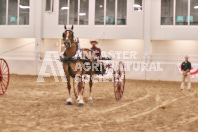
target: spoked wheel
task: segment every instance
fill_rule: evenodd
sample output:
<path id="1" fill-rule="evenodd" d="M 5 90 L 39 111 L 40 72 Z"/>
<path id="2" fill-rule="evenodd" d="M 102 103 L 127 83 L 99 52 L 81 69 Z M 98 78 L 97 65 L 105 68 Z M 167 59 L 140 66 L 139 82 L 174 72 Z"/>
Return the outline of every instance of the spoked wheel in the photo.
<path id="1" fill-rule="evenodd" d="M 73 83 L 74 93 L 75 97 L 78 98 L 79 92 L 78 88 L 80 84 L 80 83 L 75 82 L 75 79 L 73 79 Z M 85 83 L 84 81 L 83 84 L 83 91 L 82 91 L 84 95 Z"/>
<path id="2" fill-rule="evenodd" d="M 0 58 L 0 95 L 3 95 L 7 90 L 9 83 L 10 76 L 9 72 L 9 68 L 7 62 L 3 59 Z"/>
<path id="3" fill-rule="evenodd" d="M 115 97 L 117 101 L 121 100 L 122 97 L 124 93 L 125 85 L 125 75 L 124 64 L 121 62 L 120 61 L 118 67 L 116 71 L 114 71 L 114 87 Z"/>

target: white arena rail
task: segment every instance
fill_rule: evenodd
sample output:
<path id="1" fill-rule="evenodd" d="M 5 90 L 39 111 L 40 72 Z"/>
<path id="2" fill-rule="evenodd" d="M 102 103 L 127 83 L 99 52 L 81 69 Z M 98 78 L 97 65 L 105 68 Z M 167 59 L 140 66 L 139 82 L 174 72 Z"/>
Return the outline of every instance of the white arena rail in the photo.
<path id="1" fill-rule="evenodd" d="M 35 60 L 36 58 L 36 52 L 28 51 L 0 51 L 0 57 L 5 59 L 18 60 Z"/>
<path id="2" fill-rule="evenodd" d="M 187 55 L 182 54 L 151 54 L 150 57 L 150 61 L 153 62 L 159 62 L 163 63 L 172 64 L 182 63 L 185 59 L 185 56 Z M 188 55 L 189 56 L 189 60 L 191 63 L 195 63 L 198 64 L 198 55 Z"/>
<path id="3" fill-rule="evenodd" d="M 115 64 L 121 61 L 125 63 L 138 62 L 146 62 L 150 63 L 152 62 L 156 63 L 160 63 L 160 67 L 163 68 L 163 71 L 140 71 L 142 70 L 136 71 L 132 70 L 126 72 L 126 78 L 128 79 L 143 80 L 152 80 L 173 81 L 181 81 L 181 74 L 179 70 L 178 65 L 182 63 L 184 60 L 185 55 L 183 54 L 152 54 L 149 56 L 141 54 L 137 54 L 136 57 L 138 59 L 127 60 L 122 58 L 118 59 L 113 58 L 112 60 L 107 60 L 108 63 L 113 63 Z M 0 55 L 0 57 L 6 59 L 9 65 L 11 74 L 33 75 L 38 75 L 39 73 L 44 60 L 44 58 L 48 60 L 52 60 L 54 65 L 56 69 L 57 75 L 59 75 L 58 70 L 57 72 L 57 59 L 59 59 L 60 52 L 55 52 L 58 54 L 52 56 L 52 58 L 46 58 L 46 52 L 38 52 L 40 53 L 25 51 L 16 51 L 8 52 L 4 54 L 1 55 L 1 53 L 6 52 L 4 51 L 0 51 Z M 194 65 L 198 65 L 198 55 L 189 55 L 189 59 L 192 64 Z M 46 68 L 46 72 L 51 74 L 52 72 L 50 67 Z M 192 82 L 198 82 L 198 78 L 194 78 L 193 80 L 192 78 Z M 62 65 L 60 61 L 58 61 L 61 65 Z"/>

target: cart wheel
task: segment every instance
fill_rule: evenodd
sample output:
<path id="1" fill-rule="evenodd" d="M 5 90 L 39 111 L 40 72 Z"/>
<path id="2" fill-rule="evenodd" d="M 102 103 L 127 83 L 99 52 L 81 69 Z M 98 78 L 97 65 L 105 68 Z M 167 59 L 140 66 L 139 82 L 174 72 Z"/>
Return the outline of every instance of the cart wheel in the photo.
<path id="1" fill-rule="evenodd" d="M 125 75 L 124 64 L 121 62 L 120 61 L 118 67 L 116 71 L 114 71 L 114 87 L 115 97 L 117 101 L 121 100 L 122 97 L 124 93 L 125 83 Z"/>
<path id="2" fill-rule="evenodd" d="M 73 84 L 74 94 L 76 98 L 78 98 L 79 92 L 78 87 L 79 85 L 80 84 L 76 82 L 74 78 L 73 80 Z M 85 83 L 85 82 L 83 82 L 83 93 L 84 95 Z"/>
<path id="3" fill-rule="evenodd" d="M 9 72 L 9 68 L 7 63 L 4 59 L 0 59 L 0 95 L 3 95 L 7 90 L 9 83 L 10 76 Z"/>

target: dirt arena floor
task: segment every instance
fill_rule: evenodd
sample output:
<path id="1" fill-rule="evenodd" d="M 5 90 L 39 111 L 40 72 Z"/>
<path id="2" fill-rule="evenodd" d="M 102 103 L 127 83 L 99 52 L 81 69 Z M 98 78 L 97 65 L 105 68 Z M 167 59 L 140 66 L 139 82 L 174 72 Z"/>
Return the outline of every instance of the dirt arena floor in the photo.
<path id="1" fill-rule="evenodd" d="M 126 80 L 126 87 L 123 99 L 118 102 L 115 100 L 113 90 L 113 83 L 100 83 L 94 84 L 93 92 L 94 102 L 90 103 L 87 102 L 88 96 L 88 87 L 86 84 L 85 101 L 85 107 L 78 107 L 75 102 L 71 107 L 64 104 L 68 96 L 66 84 L 61 82 L 55 83 L 53 78 L 45 78 L 46 83 L 36 83 L 37 76 L 23 76 L 11 75 L 11 82 L 8 90 L 5 95 L 0 96 L 0 132 L 6 132 L 10 131 L 15 132 L 35 132 L 51 132 L 82 131 L 86 132 L 101 131 L 113 132 L 122 131 L 137 132 L 141 131 L 152 132 L 158 131 L 165 132 L 198 132 L 198 94 L 197 92 L 198 84 L 194 83 L 190 92 L 186 90 L 183 92 L 179 91 L 180 83 L 172 82 L 148 81 L 140 81 Z M 73 102 L 75 99 L 73 95 Z"/>

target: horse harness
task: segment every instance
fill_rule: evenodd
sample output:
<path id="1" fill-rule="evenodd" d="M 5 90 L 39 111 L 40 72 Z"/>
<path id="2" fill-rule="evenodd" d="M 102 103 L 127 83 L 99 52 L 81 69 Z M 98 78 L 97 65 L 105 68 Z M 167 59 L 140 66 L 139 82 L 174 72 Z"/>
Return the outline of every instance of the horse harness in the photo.
<path id="1" fill-rule="evenodd" d="M 64 51 L 63 56 L 60 56 L 60 61 L 62 62 L 66 62 L 68 65 L 68 71 L 71 77 L 74 78 L 76 77 L 74 76 L 76 75 L 72 74 L 72 69 L 70 64 L 71 62 L 75 62 L 79 60 L 83 62 L 83 63 L 88 62 L 90 62 L 90 58 L 89 60 L 86 56 L 84 60 L 80 55 L 79 57 L 79 53 L 83 54 L 82 49 L 79 49 L 78 43 L 79 44 L 78 42 L 75 42 L 77 49 L 75 55 L 71 57 L 65 57 L 65 53 Z M 84 73 L 84 70 L 83 71 Z"/>

